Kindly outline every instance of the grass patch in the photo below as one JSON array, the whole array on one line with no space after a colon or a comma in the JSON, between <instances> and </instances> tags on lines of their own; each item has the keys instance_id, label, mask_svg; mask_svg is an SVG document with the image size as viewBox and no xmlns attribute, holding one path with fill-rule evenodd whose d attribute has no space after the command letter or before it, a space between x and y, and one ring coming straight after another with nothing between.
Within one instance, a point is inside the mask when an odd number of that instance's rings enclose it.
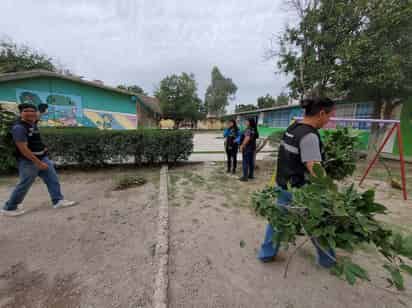
<instances>
[{"instance_id":1,"label":"grass patch","mask_svg":"<svg viewBox=\"0 0 412 308\"><path fill-rule=\"evenodd\" d=\"M184 171L182 177L187 181L185 182L190 182L198 186L202 186L206 184L206 179L202 176L188 171Z\"/></svg>"},{"instance_id":2,"label":"grass patch","mask_svg":"<svg viewBox=\"0 0 412 308\"><path fill-rule=\"evenodd\" d=\"M180 178L178 175L174 174L170 174L169 177L169 200L175 198L177 191L177 182L178 182Z\"/></svg>"},{"instance_id":3,"label":"grass patch","mask_svg":"<svg viewBox=\"0 0 412 308\"><path fill-rule=\"evenodd\" d=\"M124 190L144 185L148 182L147 181L144 177L133 175L127 175L119 177L115 181L114 191L115 190Z\"/></svg>"}]
</instances>

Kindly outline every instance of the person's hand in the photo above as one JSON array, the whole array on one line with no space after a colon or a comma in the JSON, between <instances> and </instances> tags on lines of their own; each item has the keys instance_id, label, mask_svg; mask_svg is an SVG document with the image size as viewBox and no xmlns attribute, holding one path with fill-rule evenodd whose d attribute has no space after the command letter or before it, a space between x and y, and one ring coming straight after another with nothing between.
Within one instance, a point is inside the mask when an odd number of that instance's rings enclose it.
<instances>
[{"instance_id":1,"label":"person's hand","mask_svg":"<svg viewBox=\"0 0 412 308\"><path fill-rule=\"evenodd\" d=\"M37 167L41 170L48 170L48 165L46 163L42 162L41 161L38 165L37 163Z\"/></svg>"},{"instance_id":2,"label":"person's hand","mask_svg":"<svg viewBox=\"0 0 412 308\"><path fill-rule=\"evenodd\" d=\"M244 148L244 146L242 144L240 147L240 150L243 154Z\"/></svg>"}]
</instances>

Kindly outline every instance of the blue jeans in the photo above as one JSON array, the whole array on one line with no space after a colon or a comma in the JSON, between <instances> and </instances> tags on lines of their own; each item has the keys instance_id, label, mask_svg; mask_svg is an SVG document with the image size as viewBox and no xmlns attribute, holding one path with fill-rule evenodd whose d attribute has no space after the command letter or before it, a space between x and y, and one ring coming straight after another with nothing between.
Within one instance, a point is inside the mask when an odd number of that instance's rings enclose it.
<instances>
[{"instance_id":1,"label":"blue jeans","mask_svg":"<svg viewBox=\"0 0 412 308\"><path fill-rule=\"evenodd\" d=\"M254 151L244 151L242 157L243 177L244 178L253 178L254 176Z\"/></svg>"},{"instance_id":2,"label":"blue jeans","mask_svg":"<svg viewBox=\"0 0 412 308\"><path fill-rule=\"evenodd\" d=\"M258 257L261 261L266 261L271 259L277 255L281 243L273 243L273 237L277 231L269 224L266 227L266 228L264 241L259 252ZM319 247L321 247L317 239L311 236L311 240L317 252L317 256L318 263L322 266L326 268L332 267L335 263L335 260L331 259L328 255L336 259L335 251L331 248L325 249L327 254ZM281 189L279 196L277 200L277 206L282 207L288 205L292 200L292 194L285 190Z\"/></svg>"},{"instance_id":3,"label":"blue jeans","mask_svg":"<svg viewBox=\"0 0 412 308\"><path fill-rule=\"evenodd\" d=\"M18 162L18 169L20 181L15 188L9 200L4 204L4 210L11 211L16 210L18 205L23 201L27 193L38 175L41 178L47 186L53 205L54 204L63 199L63 194L62 196L60 185L56 171L52 162L47 158L49 157L45 157L41 160L48 165L48 170L41 170L31 161L24 159L20 159Z\"/></svg>"}]
</instances>

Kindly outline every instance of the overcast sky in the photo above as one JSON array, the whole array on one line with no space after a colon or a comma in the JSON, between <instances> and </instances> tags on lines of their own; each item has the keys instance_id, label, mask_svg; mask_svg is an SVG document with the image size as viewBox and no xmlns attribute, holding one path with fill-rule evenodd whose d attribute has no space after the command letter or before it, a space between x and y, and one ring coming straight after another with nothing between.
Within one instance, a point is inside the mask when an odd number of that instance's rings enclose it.
<instances>
[{"instance_id":1,"label":"overcast sky","mask_svg":"<svg viewBox=\"0 0 412 308\"><path fill-rule=\"evenodd\" d=\"M77 74L89 79L99 79L110 85L125 84L138 84L151 94L160 80L168 74L186 72L194 73L199 86L199 94L203 99L205 90L210 81L210 73L213 65L217 65L225 76L232 78L238 87L235 103L255 103L257 97L268 93L275 95L286 89L287 77L275 73L276 69L275 61L268 62L263 59L273 33L278 35L293 18L285 10L281 0L80 0L0 0L0 36L7 35L18 43L25 43L46 53L56 59Z\"/></svg>"}]
</instances>

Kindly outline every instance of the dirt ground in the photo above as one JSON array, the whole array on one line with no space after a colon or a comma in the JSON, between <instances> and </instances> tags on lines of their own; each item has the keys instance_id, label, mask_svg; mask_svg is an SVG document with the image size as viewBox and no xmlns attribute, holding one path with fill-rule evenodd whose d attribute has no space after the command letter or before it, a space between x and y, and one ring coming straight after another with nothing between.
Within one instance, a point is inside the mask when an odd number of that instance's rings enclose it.
<instances>
[{"instance_id":1,"label":"dirt ground","mask_svg":"<svg viewBox=\"0 0 412 308\"><path fill-rule=\"evenodd\" d=\"M256 181L241 184L236 177L225 174L223 164L209 163L185 166L170 170L170 252L170 279L169 299L171 308L184 307L242 307L327 308L412 307L412 297L390 293L381 289L387 286L381 271L382 261L371 247L364 247L354 256L354 260L368 269L372 280L376 286L361 282L353 287L316 265L314 248L308 243L295 256L290 266L287 279L283 278L286 261L292 250L281 252L276 262L263 264L256 259L256 254L264 235L265 221L255 216L250 207L250 196L253 191L263 188L270 181L274 165L270 162L260 162ZM387 219L387 224L406 232L411 231L410 222L412 218L412 201L402 201L400 191L391 189L382 179L384 174L378 167L366 183L365 187L376 187L380 191L377 195L378 200L388 206L391 212ZM412 279L406 278L407 293L412 293ZM364 166L360 166L356 179ZM408 175L412 175L412 170L408 170Z\"/></svg>"},{"instance_id":2,"label":"dirt ground","mask_svg":"<svg viewBox=\"0 0 412 308\"><path fill-rule=\"evenodd\" d=\"M14 218L0 217L1 232L0 237L1 256L0 261L0 308L94 308L117 307L128 308L151 307L152 289L154 272L153 257L154 253L159 175L159 169L133 170L113 168L105 171L61 171L60 176L65 197L80 202L76 207L57 210L51 208L46 189L42 182L37 181L24 202L27 213L23 216ZM142 186L123 191L113 191L115 180L121 175L140 174L147 178L148 183ZM0 201L6 200L17 177L0 177Z\"/></svg>"}]
</instances>

